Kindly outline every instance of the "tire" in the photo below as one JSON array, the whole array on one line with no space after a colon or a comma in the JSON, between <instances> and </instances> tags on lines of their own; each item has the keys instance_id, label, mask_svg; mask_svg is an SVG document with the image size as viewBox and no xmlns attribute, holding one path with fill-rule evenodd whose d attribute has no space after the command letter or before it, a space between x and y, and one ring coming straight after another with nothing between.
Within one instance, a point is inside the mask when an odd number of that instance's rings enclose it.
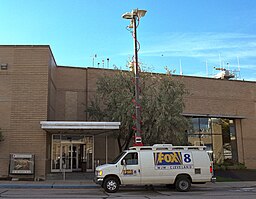
<instances>
[{"instance_id":1,"label":"tire","mask_svg":"<svg viewBox=\"0 0 256 199\"><path fill-rule=\"evenodd\" d=\"M191 182L189 178L185 176L181 176L180 178L179 176L175 183L175 187L177 191L184 192L186 192L190 190L191 186Z\"/></svg>"},{"instance_id":2,"label":"tire","mask_svg":"<svg viewBox=\"0 0 256 199\"><path fill-rule=\"evenodd\" d=\"M117 178L113 177L108 177L108 179L107 177L105 181L104 179L103 187L106 192L110 193L114 193L118 191L119 189L119 182Z\"/></svg>"}]
</instances>

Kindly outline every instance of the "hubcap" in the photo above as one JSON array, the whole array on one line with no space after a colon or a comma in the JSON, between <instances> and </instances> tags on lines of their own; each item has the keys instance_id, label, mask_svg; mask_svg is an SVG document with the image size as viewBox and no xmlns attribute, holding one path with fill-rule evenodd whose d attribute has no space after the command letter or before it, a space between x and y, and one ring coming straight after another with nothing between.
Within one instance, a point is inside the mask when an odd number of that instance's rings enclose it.
<instances>
[{"instance_id":1,"label":"hubcap","mask_svg":"<svg viewBox=\"0 0 256 199\"><path fill-rule=\"evenodd\" d=\"M181 181L180 183L180 187L182 190L186 190L188 187L188 182L186 181Z\"/></svg>"},{"instance_id":2,"label":"hubcap","mask_svg":"<svg viewBox=\"0 0 256 199\"><path fill-rule=\"evenodd\" d=\"M110 180L109 182L108 180L107 187L108 189L113 191L114 190L116 189L117 185L115 181L114 180Z\"/></svg>"}]
</instances>

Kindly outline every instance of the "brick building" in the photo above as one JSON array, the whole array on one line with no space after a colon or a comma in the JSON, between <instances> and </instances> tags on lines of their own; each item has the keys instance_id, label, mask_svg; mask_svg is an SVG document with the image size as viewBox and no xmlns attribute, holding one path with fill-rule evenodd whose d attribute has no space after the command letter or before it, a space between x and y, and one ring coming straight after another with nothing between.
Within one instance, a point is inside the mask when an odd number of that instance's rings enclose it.
<instances>
[{"instance_id":1,"label":"brick building","mask_svg":"<svg viewBox=\"0 0 256 199\"><path fill-rule=\"evenodd\" d=\"M112 132L119 129L119 122L89 122L87 116L84 111L95 92L97 79L100 75L113 73L114 70L57 66L50 47L46 45L38 45L36 46L0 46L0 128L5 140L0 142L0 177L11 175L33 174L36 178L46 178L46 175L52 172L61 172L64 167L66 171L93 171L95 164L106 162L119 152L115 141L112 136ZM190 93L185 99L185 109L183 115L190 118L193 124L193 129L188 130L188 139L191 144L204 143L213 153L215 162L222 163L226 160L243 163L249 168L256 168L256 154L254 153L256 137L256 82L219 80L209 78L189 77L185 76L181 78L177 76L186 86Z\"/></svg>"}]
</instances>

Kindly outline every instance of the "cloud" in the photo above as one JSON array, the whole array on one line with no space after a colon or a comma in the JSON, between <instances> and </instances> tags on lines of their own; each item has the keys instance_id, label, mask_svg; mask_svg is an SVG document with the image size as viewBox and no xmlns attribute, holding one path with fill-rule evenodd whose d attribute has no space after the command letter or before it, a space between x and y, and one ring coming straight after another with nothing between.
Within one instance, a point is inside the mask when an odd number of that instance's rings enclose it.
<instances>
[{"instance_id":1,"label":"cloud","mask_svg":"<svg viewBox=\"0 0 256 199\"><path fill-rule=\"evenodd\" d=\"M142 45L139 54L140 59L142 59L144 63L153 65L158 72L161 68L161 66L170 66L176 68L180 68L179 60L182 60L182 66L184 75L201 76L206 76L205 67L207 61L209 73L215 73L214 67L222 66L234 71L241 69L241 77L255 82L256 64L256 35L251 34L233 33L222 33L204 32L202 33L163 33L156 35L150 35L146 34L140 37L139 40ZM131 54L130 53L123 53L123 55Z\"/></svg>"},{"instance_id":2,"label":"cloud","mask_svg":"<svg viewBox=\"0 0 256 199\"><path fill-rule=\"evenodd\" d=\"M248 69L253 70L255 71L254 75L255 73L255 77L256 75L256 65L250 64L242 64L244 65L240 65L240 68Z\"/></svg>"},{"instance_id":3,"label":"cloud","mask_svg":"<svg viewBox=\"0 0 256 199\"><path fill-rule=\"evenodd\" d=\"M195 58L214 59L215 61L219 59L219 54L227 58L237 57L242 58L248 58L256 56L256 35L243 34L239 33L170 33L168 34L157 35L156 37L149 37L144 41L143 48L139 53L143 56L157 56L162 55L172 57L184 57Z\"/></svg>"}]
</instances>

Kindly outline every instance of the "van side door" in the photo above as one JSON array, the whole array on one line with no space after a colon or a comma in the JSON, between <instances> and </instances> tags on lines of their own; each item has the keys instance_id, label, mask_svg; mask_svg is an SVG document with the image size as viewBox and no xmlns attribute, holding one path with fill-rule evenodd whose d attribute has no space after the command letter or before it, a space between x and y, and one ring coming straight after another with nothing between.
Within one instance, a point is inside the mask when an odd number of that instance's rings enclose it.
<instances>
[{"instance_id":1,"label":"van side door","mask_svg":"<svg viewBox=\"0 0 256 199\"><path fill-rule=\"evenodd\" d=\"M150 149L150 151L144 150L146 151L140 151L141 159L140 157L141 167L141 183L144 184L153 184L157 181L161 180L163 179L159 179L158 173L155 169L153 153Z\"/></svg>"},{"instance_id":2,"label":"van side door","mask_svg":"<svg viewBox=\"0 0 256 199\"><path fill-rule=\"evenodd\" d=\"M119 166L120 175L122 183L123 184L140 184L141 182L140 166L139 161L139 153L137 152L129 152L123 157Z\"/></svg>"}]
</instances>

